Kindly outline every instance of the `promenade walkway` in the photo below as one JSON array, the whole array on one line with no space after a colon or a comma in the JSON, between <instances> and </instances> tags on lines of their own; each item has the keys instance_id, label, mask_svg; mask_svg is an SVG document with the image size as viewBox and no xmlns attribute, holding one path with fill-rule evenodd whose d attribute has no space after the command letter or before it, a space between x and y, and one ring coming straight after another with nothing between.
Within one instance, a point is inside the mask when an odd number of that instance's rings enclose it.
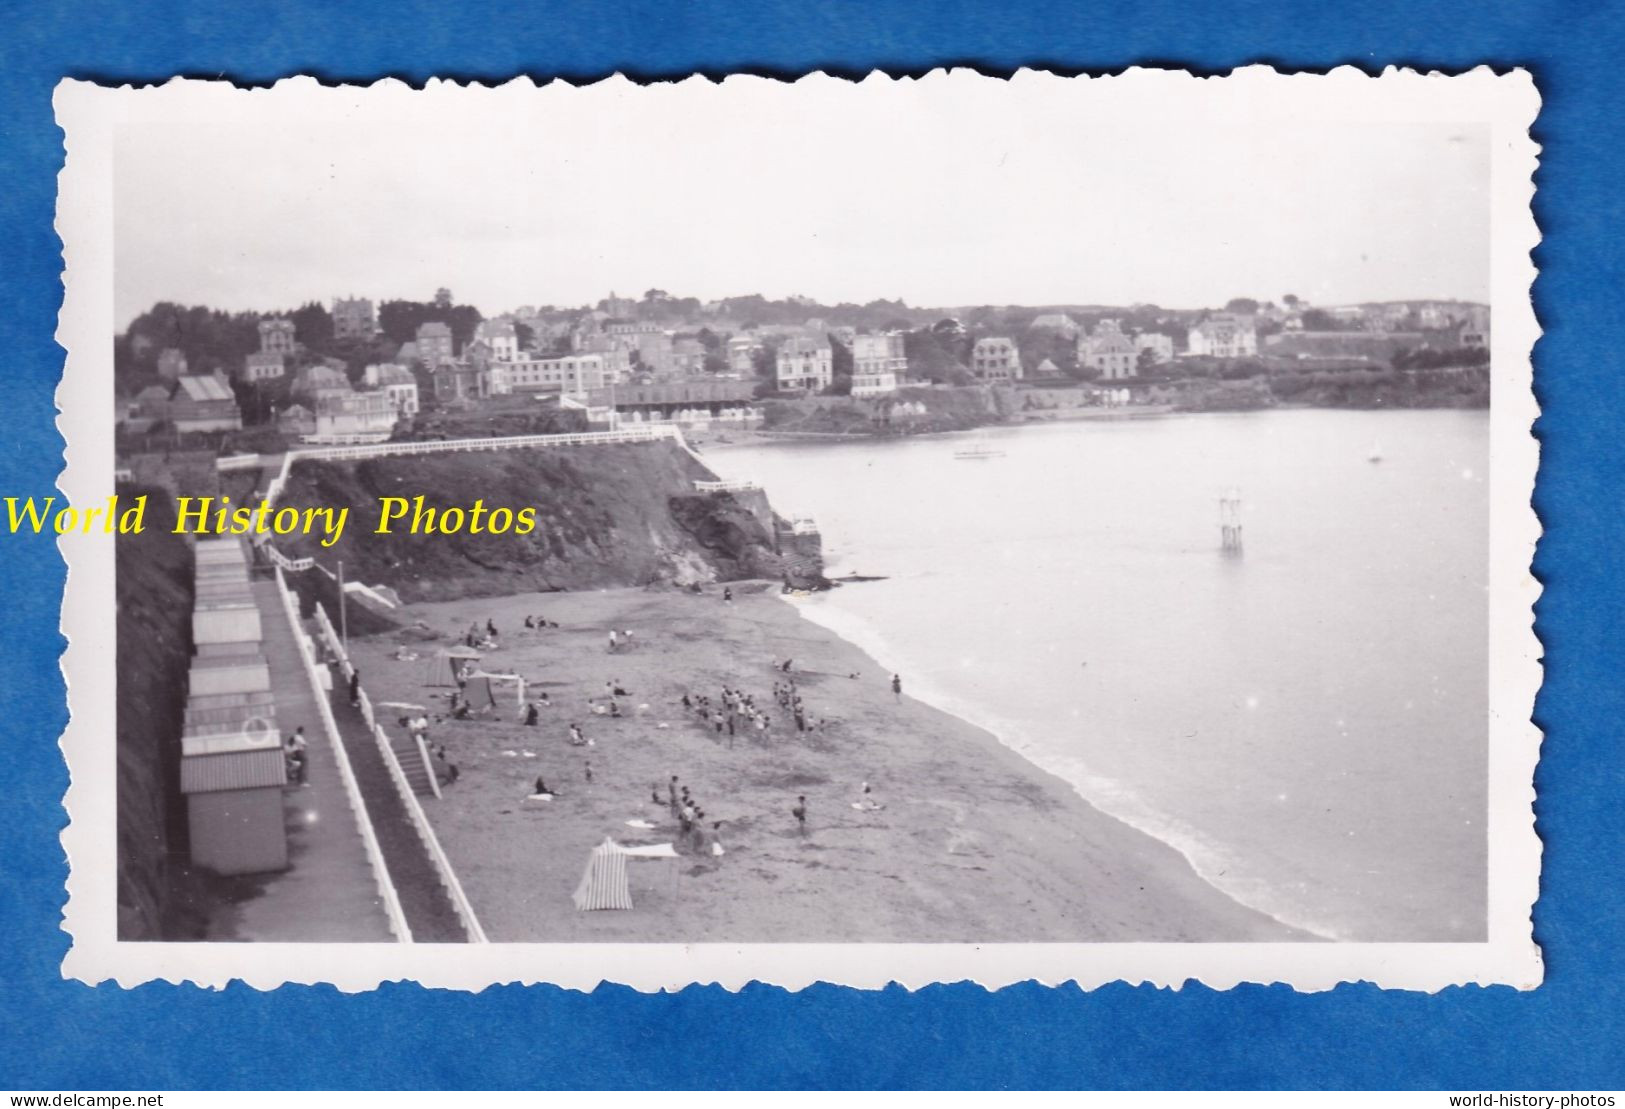
<instances>
[{"instance_id":1,"label":"promenade walkway","mask_svg":"<svg viewBox=\"0 0 1625 1109\"><path fill-rule=\"evenodd\" d=\"M335 666L328 671L333 675L331 708L346 747L362 797L372 817L375 834L396 888L404 915L416 943L468 943L468 935L396 787L377 742L358 708L350 704L344 680Z\"/></svg>"},{"instance_id":2,"label":"promenade walkway","mask_svg":"<svg viewBox=\"0 0 1625 1109\"><path fill-rule=\"evenodd\" d=\"M257 895L232 906L217 923L210 938L282 942L394 942L357 823L348 801L336 757L322 728L316 704L274 579L253 581L252 588L260 612L263 641L279 728L286 734L303 724L308 742L308 787L290 787L283 793L290 863L287 871L255 879L260 887Z\"/></svg>"}]
</instances>

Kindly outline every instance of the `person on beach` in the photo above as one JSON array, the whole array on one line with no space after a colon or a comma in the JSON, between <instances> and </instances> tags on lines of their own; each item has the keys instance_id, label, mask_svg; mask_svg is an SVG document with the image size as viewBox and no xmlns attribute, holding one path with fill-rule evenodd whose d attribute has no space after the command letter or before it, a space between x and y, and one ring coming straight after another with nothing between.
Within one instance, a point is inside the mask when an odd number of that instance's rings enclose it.
<instances>
[{"instance_id":1,"label":"person on beach","mask_svg":"<svg viewBox=\"0 0 1625 1109\"><path fill-rule=\"evenodd\" d=\"M360 702L360 690L359 671L352 669L349 681L349 698L352 706L359 706Z\"/></svg>"},{"instance_id":2,"label":"person on beach","mask_svg":"<svg viewBox=\"0 0 1625 1109\"><path fill-rule=\"evenodd\" d=\"M572 722L569 726L569 741L570 745L579 747L586 745L587 741L578 723Z\"/></svg>"},{"instance_id":3,"label":"person on beach","mask_svg":"<svg viewBox=\"0 0 1625 1109\"><path fill-rule=\"evenodd\" d=\"M590 760L586 760L584 764L584 776L587 784L591 785L594 780L594 774Z\"/></svg>"},{"instance_id":4,"label":"person on beach","mask_svg":"<svg viewBox=\"0 0 1625 1109\"><path fill-rule=\"evenodd\" d=\"M619 642L619 635L616 630L611 629L608 634L608 651L612 654L617 653Z\"/></svg>"},{"instance_id":5,"label":"person on beach","mask_svg":"<svg viewBox=\"0 0 1625 1109\"><path fill-rule=\"evenodd\" d=\"M679 779L677 775L672 775L668 785L669 799L669 807L671 815L675 820L678 812L678 783Z\"/></svg>"},{"instance_id":6,"label":"person on beach","mask_svg":"<svg viewBox=\"0 0 1625 1109\"><path fill-rule=\"evenodd\" d=\"M731 587L725 587L723 594L723 602L731 604L733 597Z\"/></svg>"},{"instance_id":7,"label":"person on beach","mask_svg":"<svg viewBox=\"0 0 1625 1109\"><path fill-rule=\"evenodd\" d=\"M533 629L535 626L535 621L532 615L527 614L524 618L523 624L526 629Z\"/></svg>"},{"instance_id":8,"label":"person on beach","mask_svg":"<svg viewBox=\"0 0 1625 1109\"><path fill-rule=\"evenodd\" d=\"M286 756L287 774L289 781L302 789L308 785L306 778L306 757L302 751L289 751Z\"/></svg>"},{"instance_id":9,"label":"person on beach","mask_svg":"<svg viewBox=\"0 0 1625 1109\"><path fill-rule=\"evenodd\" d=\"M536 726L539 721L539 710L537 704L533 701L527 702L523 723L527 726Z\"/></svg>"},{"instance_id":10,"label":"person on beach","mask_svg":"<svg viewBox=\"0 0 1625 1109\"><path fill-rule=\"evenodd\" d=\"M879 811L885 807L874 798L872 788L868 782L862 782L858 800L851 805L856 810L868 812Z\"/></svg>"},{"instance_id":11,"label":"person on beach","mask_svg":"<svg viewBox=\"0 0 1625 1109\"><path fill-rule=\"evenodd\" d=\"M288 736L285 742L285 757L287 764L289 778L296 784L302 787L308 784L306 778L307 765L306 742L302 725L294 733Z\"/></svg>"},{"instance_id":12,"label":"person on beach","mask_svg":"<svg viewBox=\"0 0 1625 1109\"><path fill-rule=\"evenodd\" d=\"M498 631L492 618L488 617L486 624L486 629L488 636L494 640L498 637Z\"/></svg>"},{"instance_id":13,"label":"person on beach","mask_svg":"<svg viewBox=\"0 0 1625 1109\"><path fill-rule=\"evenodd\" d=\"M659 782L654 782L651 787L651 799L653 804L659 805L665 803L660 795L659 786Z\"/></svg>"},{"instance_id":14,"label":"person on beach","mask_svg":"<svg viewBox=\"0 0 1625 1109\"><path fill-rule=\"evenodd\" d=\"M902 685L900 675L894 674L891 680L891 689L894 694L894 697L900 704L901 698Z\"/></svg>"},{"instance_id":15,"label":"person on beach","mask_svg":"<svg viewBox=\"0 0 1625 1109\"><path fill-rule=\"evenodd\" d=\"M548 797L559 796L556 792L548 787L545 782L543 776L539 775L535 780L533 790L533 795L540 797Z\"/></svg>"},{"instance_id":16,"label":"person on beach","mask_svg":"<svg viewBox=\"0 0 1625 1109\"><path fill-rule=\"evenodd\" d=\"M792 808L791 813L798 822L798 829L801 836L806 836L807 801L805 796L801 794L798 798L798 803Z\"/></svg>"}]
</instances>

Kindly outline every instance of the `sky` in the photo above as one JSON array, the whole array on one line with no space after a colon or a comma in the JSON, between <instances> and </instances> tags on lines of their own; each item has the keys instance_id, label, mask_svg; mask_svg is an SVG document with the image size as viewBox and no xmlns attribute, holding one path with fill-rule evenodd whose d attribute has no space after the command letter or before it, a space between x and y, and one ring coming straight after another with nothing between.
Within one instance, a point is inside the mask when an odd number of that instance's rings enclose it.
<instances>
[{"instance_id":1,"label":"sky","mask_svg":"<svg viewBox=\"0 0 1625 1109\"><path fill-rule=\"evenodd\" d=\"M116 135L114 166L115 310L119 327L161 299L233 310L273 310L343 295L428 300L441 285L489 315L524 305L575 306L655 288L697 297L806 295L826 303L900 297L915 306L1153 303L1178 309L1217 306L1238 295L1276 301L1290 292L1318 304L1417 298L1488 300L1490 130L1457 106L1314 94L1314 86L1246 88L1233 81L1028 78L1005 82L965 75L956 80L700 80L643 88L618 80L593 86L489 89L324 89L303 81L251 92L169 87L131 93Z\"/></svg>"}]
</instances>

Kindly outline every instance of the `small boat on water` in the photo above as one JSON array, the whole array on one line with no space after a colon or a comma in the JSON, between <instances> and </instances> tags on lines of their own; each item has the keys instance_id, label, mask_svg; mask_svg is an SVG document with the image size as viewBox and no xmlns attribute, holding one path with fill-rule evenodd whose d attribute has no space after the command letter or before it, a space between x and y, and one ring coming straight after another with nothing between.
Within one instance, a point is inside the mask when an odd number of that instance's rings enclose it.
<instances>
[{"instance_id":1,"label":"small boat on water","mask_svg":"<svg viewBox=\"0 0 1625 1109\"><path fill-rule=\"evenodd\" d=\"M1372 463L1380 463L1383 459L1383 453L1380 444L1374 443L1371 448L1367 460Z\"/></svg>"},{"instance_id":2,"label":"small boat on water","mask_svg":"<svg viewBox=\"0 0 1625 1109\"><path fill-rule=\"evenodd\" d=\"M984 460L1004 457L1006 452L990 445L983 436L969 445L956 450L954 454L954 459L967 460Z\"/></svg>"}]
</instances>

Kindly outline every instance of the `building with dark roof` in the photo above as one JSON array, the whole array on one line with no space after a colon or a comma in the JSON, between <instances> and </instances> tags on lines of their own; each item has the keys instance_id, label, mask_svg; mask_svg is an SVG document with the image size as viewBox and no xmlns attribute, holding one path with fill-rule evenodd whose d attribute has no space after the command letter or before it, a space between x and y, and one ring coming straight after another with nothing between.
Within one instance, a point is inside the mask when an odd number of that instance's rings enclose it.
<instances>
[{"instance_id":1,"label":"building with dark roof","mask_svg":"<svg viewBox=\"0 0 1625 1109\"><path fill-rule=\"evenodd\" d=\"M202 432L240 429L242 425L241 413L233 393L222 379L212 376L184 376L178 379L175 389L169 399L169 419L178 432Z\"/></svg>"}]
</instances>

